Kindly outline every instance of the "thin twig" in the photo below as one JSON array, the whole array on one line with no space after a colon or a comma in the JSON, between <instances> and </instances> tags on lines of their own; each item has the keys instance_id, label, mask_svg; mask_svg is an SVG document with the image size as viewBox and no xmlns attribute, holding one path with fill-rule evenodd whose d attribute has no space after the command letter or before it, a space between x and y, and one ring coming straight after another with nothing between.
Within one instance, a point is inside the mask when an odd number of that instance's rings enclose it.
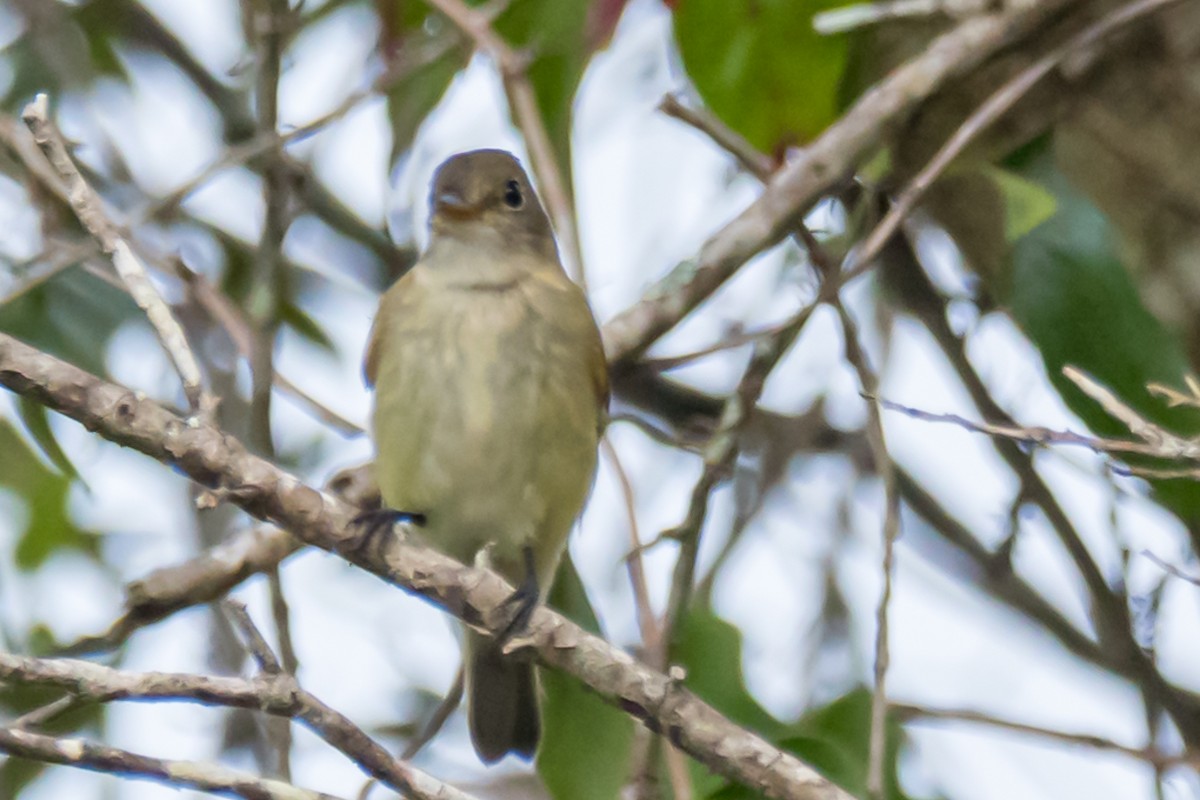
<instances>
[{"instance_id":1,"label":"thin twig","mask_svg":"<svg viewBox=\"0 0 1200 800\"><path fill-rule=\"evenodd\" d=\"M339 800L336 796L300 788L282 781L268 779L230 769L215 763L164 759L156 758L80 739L58 738L11 728L0 728L0 751L23 758L134 778L155 780L178 788L190 788L254 800Z\"/></svg>"},{"instance_id":2,"label":"thin twig","mask_svg":"<svg viewBox=\"0 0 1200 800\"><path fill-rule=\"evenodd\" d=\"M755 343L761 339L776 335L787 323L779 324L749 331L736 332L711 345L676 356L648 357L641 360L642 366L657 371L668 371L717 353Z\"/></svg>"},{"instance_id":3,"label":"thin twig","mask_svg":"<svg viewBox=\"0 0 1200 800\"><path fill-rule=\"evenodd\" d=\"M1063 374L1092 399L1101 405L1104 410L1127 427L1133 435L1143 440L1156 451L1157 457L1173 459L1200 460L1200 442L1187 439L1176 435L1149 421L1118 397L1109 389L1074 366L1067 365L1062 368Z\"/></svg>"},{"instance_id":4,"label":"thin twig","mask_svg":"<svg viewBox=\"0 0 1200 800\"><path fill-rule=\"evenodd\" d=\"M104 210L102 200L87 183L71 158L65 142L49 117L49 101L47 95L40 94L23 110L22 117L42 151L59 176L66 182L69 202L79 220L109 257L136 303L145 313L182 381L184 392L193 411L206 416L215 405L204 391L202 373L182 328L148 277L146 269Z\"/></svg>"},{"instance_id":5,"label":"thin twig","mask_svg":"<svg viewBox=\"0 0 1200 800\"><path fill-rule=\"evenodd\" d=\"M179 258L174 261L174 273L183 281L191 299L213 319L228 335L241 356L250 361L254 337L252 324L243 311L205 277L191 269ZM323 404L275 369L273 377L277 388L290 395L312 414L344 435L355 436L364 434L366 430L362 426L346 418Z\"/></svg>"},{"instance_id":6,"label":"thin twig","mask_svg":"<svg viewBox=\"0 0 1200 800\"><path fill-rule=\"evenodd\" d=\"M875 645L874 686L871 710L867 787L869 795L877 800L884 798L884 767L886 752L886 716L888 707L886 681L890 660L889 637L889 608L893 584L895 544L900 532L900 498L894 466L888 451L882 419L878 404L868 401L867 435L877 473L883 482L885 495L885 512L882 541L883 549L881 569L882 588L878 602L876 615L877 621ZM861 345L856 323L838 297L833 303L842 324L846 359L854 368L865 396L874 396L878 391L879 381Z\"/></svg>"},{"instance_id":7,"label":"thin twig","mask_svg":"<svg viewBox=\"0 0 1200 800\"><path fill-rule=\"evenodd\" d=\"M815 14L813 18L813 27L819 34L828 35L848 32L856 29L892 21L939 15L960 18L993 10L998 0L886 0L881 2L862 3L833 9Z\"/></svg>"},{"instance_id":8,"label":"thin twig","mask_svg":"<svg viewBox=\"0 0 1200 800\"><path fill-rule=\"evenodd\" d=\"M290 174L281 143L264 154L262 189L265 209L262 230L251 276L251 285L246 302L247 315L253 323L249 361L251 380L248 439L252 447L265 458L275 458L271 410L275 371L274 350L288 287L288 275L283 255L283 241L289 226ZM246 35L254 43L256 65L255 86L256 121L260 137L278 139L278 90L282 69L282 57L291 20L289 0L243 0L244 16L250 28ZM269 598L282 662L272 661L274 669L295 676L300 666L292 641L289 611L278 564L266 571ZM290 720L276 719L267 724L268 737L274 746L279 777L290 780L292 736ZM257 633L243 607L238 621L252 632ZM271 653L264 640L259 648L250 647L256 656ZM264 662L263 671L272 672Z\"/></svg>"},{"instance_id":9,"label":"thin twig","mask_svg":"<svg viewBox=\"0 0 1200 800\"><path fill-rule=\"evenodd\" d=\"M623 311L604 326L605 350L618 369L627 367L660 337L717 290L750 259L794 232L795 223L827 192L850 174L863 157L874 150L893 126L954 77L968 71L1000 49L1037 30L1071 0L1042 0L1035 4L967 20L931 42L917 56L896 69L860 97L847 112L773 174L760 197L706 241L695 257L682 262L648 288L639 301Z\"/></svg>"},{"instance_id":10,"label":"thin twig","mask_svg":"<svg viewBox=\"0 0 1200 800\"><path fill-rule=\"evenodd\" d=\"M286 672L267 641L250 616L244 603L227 597L220 602L220 607L240 633L246 648L264 674L272 676L283 674L291 674Z\"/></svg>"},{"instance_id":11,"label":"thin twig","mask_svg":"<svg viewBox=\"0 0 1200 800\"><path fill-rule=\"evenodd\" d=\"M182 701L262 711L269 714L299 720L321 738L371 775L402 795L425 800L473 800L469 795L437 780L388 754L386 750L344 715L328 706L298 685L293 676L281 672L273 675L263 674L251 679L157 672L133 673L75 659L40 659L0 653L0 679L11 683L59 687L98 702L129 701Z\"/></svg>"},{"instance_id":12,"label":"thin twig","mask_svg":"<svg viewBox=\"0 0 1200 800\"><path fill-rule=\"evenodd\" d=\"M644 653L661 653L663 635L651 604L642 555L643 551L637 517L634 490L616 449L609 438L604 437L601 445L618 480L626 510L630 548L628 556L624 559L632 588ZM691 781L683 755L673 748L663 749L659 744L659 737L647 736L634 736L632 763L641 767L636 770L633 784L634 798L648 796L641 793L647 784L649 775L658 773L658 753L664 753L675 799L686 800L692 797Z\"/></svg>"},{"instance_id":13,"label":"thin twig","mask_svg":"<svg viewBox=\"0 0 1200 800\"><path fill-rule=\"evenodd\" d=\"M694 486L685 519L676 527L662 533L659 539L676 539L680 545L662 628L662 648L654 659L665 667L674 632L691 598L701 528L706 517L710 492L735 464L739 434L762 393L767 377L795 340L818 306L815 302L800 309L776 335L757 342L749 363L738 386L725 402L717 428L703 450L704 467L700 478Z\"/></svg>"},{"instance_id":14,"label":"thin twig","mask_svg":"<svg viewBox=\"0 0 1200 800\"><path fill-rule=\"evenodd\" d=\"M914 408L878 397L879 403L885 408L913 418L929 422L953 424L969 431L1029 444L1042 445L1067 445L1084 447L1099 453L1114 455L1134 455L1168 459L1200 460L1200 450L1191 453L1192 444L1185 453L1178 452L1179 448L1173 445L1166 448L1155 444L1090 436L1067 430L1055 430L1038 426L1029 427L973 421L954 413L936 413Z\"/></svg>"},{"instance_id":15,"label":"thin twig","mask_svg":"<svg viewBox=\"0 0 1200 800\"><path fill-rule=\"evenodd\" d=\"M461 40L456 31L453 35L441 37L419 48L407 49L369 86L350 93L329 111L301 125L282 131L262 131L253 138L227 148L222 155L190 179L167 194L148 203L137 215L141 221L153 220L176 208L191 195L224 171L243 165L284 146L308 138L346 116L366 101L389 91L418 69L435 61L450 52Z\"/></svg>"},{"instance_id":16,"label":"thin twig","mask_svg":"<svg viewBox=\"0 0 1200 800\"><path fill-rule=\"evenodd\" d=\"M944 721L968 722L1094 749L1119 753L1157 767L1190 766L1194 768L1200 767L1200 754L1188 751L1178 754L1166 754L1152 747L1140 748L1126 746L1106 738L1090 734L1071 733L998 718L975 711L951 709L935 709L906 704L892 704L892 711L903 721L927 722Z\"/></svg>"},{"instance_id":17,"label":"thin twig","mask_svg":"<svg viewBox=\"0 0 1200 800\"><path fill-rule=\"evenodd\" d=\"M723 149L735 158L743 168L761 180L766 180L777 166L770 158L753 147L748 141L705 110L690 107L683 104L675 94L667 93L660 102L658 108L665 115L684 122L709 136Z\"/></svg>"},{"instance_id":18,"label":"thin twig","mask_svg":"<svg viewBox=\"0 0 1200 800\"><path fill-rule=\"evenodd\" d=\"M641 543L633 488L616 449L607 436L602 439L601 446L616 476L621 490L626 512L628 533L630 544L630 555L625 560L633 594L638 621L644 647L649 651L656 647L660 634L650 599L640 547Z\"/></svg>"},{"instance_id":19,"label":"thin twig","mask_svg":"<svg viewBox=\"0 0 1200 800\"><path fill-rule=\"evenodd\" d=\"M79 707L83 702L81 698L73 694L67 694L22 715L12 722L9 727L16 730L29 730L39 728L69 711Z\"/></svg>"},{"instance_id":20,"label":"thin twig","mask_svg":"<svg viewBox=\"0 0 1200 800\"><path fill-rule=\"evenodd\" d=\"M1149 550L1143 550L1141 554L1171 575L1193 585L1200 586L1200 578L1189 574L1185 572L1178 567L1165 561Z\"/></svg>"},{"instance_id":21,"label":"thin twig","mask_svg":"<svg viewBox=\"0 0 1200 800\"><path fill-rule=\"evenodd\" d=\"M516 126L523 134L539 186L560 241L568 274L586 288L586 277L575 217L574 206L563 172L570 165L560 165L537 102L537 98L527 74L528 58L512 49L492 28L490 16L486 11L472 8L461 0L425 0L448 18L474 42L477 48L492 59L501 77Z\"/></svg>"}]
</instances>

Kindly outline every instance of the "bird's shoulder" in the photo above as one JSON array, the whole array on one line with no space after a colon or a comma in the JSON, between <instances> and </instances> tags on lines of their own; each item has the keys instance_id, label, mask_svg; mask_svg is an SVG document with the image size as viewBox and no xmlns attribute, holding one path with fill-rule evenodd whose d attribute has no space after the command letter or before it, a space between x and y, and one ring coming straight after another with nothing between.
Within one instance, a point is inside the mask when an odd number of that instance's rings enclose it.
<instances>
[{"instance_id":1,"label":"bird's shoulder","mask_svg":"<svg viewBox=\"0 0 1200 800\"><path fill-rule=\"evenodd\" d=\"M412 312L427 302L429 289L422 277L424 272L413 268L394 283L382 296L371 329L365 354L363 368L367 386L374 387L381 355L386 340L416 317Z\"/></svg>"}]
</instances>

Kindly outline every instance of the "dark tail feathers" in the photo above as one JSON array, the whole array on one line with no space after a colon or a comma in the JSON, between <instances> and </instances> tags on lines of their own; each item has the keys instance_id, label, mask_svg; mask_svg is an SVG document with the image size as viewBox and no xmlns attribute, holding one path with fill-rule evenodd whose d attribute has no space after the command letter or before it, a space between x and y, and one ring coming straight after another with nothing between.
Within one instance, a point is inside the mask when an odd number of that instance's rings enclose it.
<instances>
[{"instance_id":1,"label":"dark tail feathers","mask_svg":"<svg viewBox=\"0 0 1200 800\"><path fill-rule=\"evenodd\" d=\"M467 656L469 661L467 677L468 717L472 743L481 760L489 765L511 752L527 760L535 755L540 736L540 722L535 669L533 664L503 657L495 640L468 631Z\"/></svg>"}]
</instances>

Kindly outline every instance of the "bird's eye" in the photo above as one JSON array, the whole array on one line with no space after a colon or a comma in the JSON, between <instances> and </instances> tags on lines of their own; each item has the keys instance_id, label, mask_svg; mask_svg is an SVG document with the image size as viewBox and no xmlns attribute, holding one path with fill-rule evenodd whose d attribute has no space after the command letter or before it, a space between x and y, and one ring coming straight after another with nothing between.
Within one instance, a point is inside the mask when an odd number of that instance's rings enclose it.
<instances>
[{"instance_id":1,"label":"bird's eye","mask_svg":"<svg viewBox=\"0 0 1200 800\"><path fill-rule=\"evenodd\" d=\"M506 185L503 200L508 207L515 210L520 208L524 205L524 200L519 183L515 180L509 180Z\"/></svg>"}]
</instances>

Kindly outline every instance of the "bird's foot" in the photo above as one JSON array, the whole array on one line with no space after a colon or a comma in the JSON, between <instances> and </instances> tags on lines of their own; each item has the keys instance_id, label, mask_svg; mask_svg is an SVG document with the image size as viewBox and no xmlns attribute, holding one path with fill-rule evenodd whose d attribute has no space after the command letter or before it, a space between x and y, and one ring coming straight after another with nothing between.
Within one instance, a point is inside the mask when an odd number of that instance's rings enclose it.
<instances>
[{"instance_id":1,"label":"bird's foot","mask_svg":"<svg viewBox=\"0 0 1200 800\"><path fill-rule=\"evenodd\" d=\"M384 541L384 534L394 532L396 524L406 523L420 527L426 524L425 514L386 508L377 508L360 513L352 520L352 524L362 529L361 535L347 548L352 552L362 553L371 548L380 548Z\"/></svg>"},{"instance_id":2,"label":"bird's foot","mask_svg":"<svg viewBox=\"0 0 1200 800\"><path fill-rule=\"evenodd\" d=\"M539 601L540 593L532 547L526 545L523 550L525 574L521 582L512 594L506 598L501 607L505 609L511 609L511 617L497 638L502 645L525 630Z\"/></svg>"}]
</instances>

